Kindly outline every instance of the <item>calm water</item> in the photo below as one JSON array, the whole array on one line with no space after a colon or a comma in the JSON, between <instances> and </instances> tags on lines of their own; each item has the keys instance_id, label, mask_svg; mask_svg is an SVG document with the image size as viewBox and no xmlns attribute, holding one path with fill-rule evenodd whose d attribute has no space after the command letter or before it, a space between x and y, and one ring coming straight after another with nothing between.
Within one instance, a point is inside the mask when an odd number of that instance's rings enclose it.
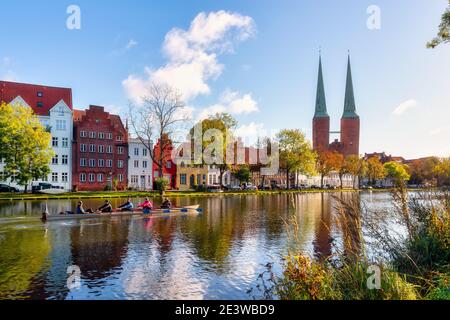
<instances>
[{"instance_id":1,"label":"calm water","mask_svg":"<svg viewBox=\"0 0 450 320\"><path fill-rule=\"evenodd\" d=\"M290 247L284 221L294 214L299 224L297 245L298 249L316 256L326 256L333 252L330 237L339 238L340 230L334 225L332 216L336 203L329 194L301 194L297 195L251 196L228 196L208 198L172 199L176 205L199 203L204 210L202 214L166 218L120 217L105 219L41 223L37 219L45 202L0 202L0 299L10 298L17 299L248 299L247 290L255 287L259 274L265 270L264 265L271 261L275 263L274 270L279 274L281 259ZM359 195L369 206L386 207L390 199L388 194L380 193ZM70 291L67 286L67 267L77 265L81 271L81 287ZM48 201L50 213L73 209L76 202L68 200ZM87 200L84 207L98 207L104 200ZM116 206L121 200L112 200Z\"/></svg>"}]
</instances>

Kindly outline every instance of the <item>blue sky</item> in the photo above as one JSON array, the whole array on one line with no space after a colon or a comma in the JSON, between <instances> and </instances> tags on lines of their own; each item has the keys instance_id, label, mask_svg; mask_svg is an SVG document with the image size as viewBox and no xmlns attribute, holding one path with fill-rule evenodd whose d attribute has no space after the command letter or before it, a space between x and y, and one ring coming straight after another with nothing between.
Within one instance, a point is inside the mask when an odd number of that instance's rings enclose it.
<instances>
[{"instance_id":1,"label":"blue sky","mask_svg":"<svg viewBox=\"0 0 450 320\"><path fill-rule=\"evenodd\" d=\"M350 49L357 110L361 117L361 152L384 151L409 158L432 155L450 156L450 45L443 45L433 50L425 49L425 44L436 34L441 15L447 4L447 0L413 1L409 0L285 1L75 1L17 1L3 2L0 27L3 32L0 47L0 79L72 87L75 108L84 109L90 104L104 105L111 111L125 114L130 100L137 101L137 96L154 77L168 78L181 87L194 119L216 110L232 112L243 126L239 132L251 135L258 129L301 128L310 139L316 89L319 46L322 51L326 97L333 130L338 130L343 108L347 53ZM70 30L66 28L67 8L72 3L81 8L81 30ZM370 30L366 24L369 15L366 10L371 4L380 7L380 30ZM185 40L190 51L204 55L205 59L193 58L179 46Z\"/></svg>"}]
</instances>

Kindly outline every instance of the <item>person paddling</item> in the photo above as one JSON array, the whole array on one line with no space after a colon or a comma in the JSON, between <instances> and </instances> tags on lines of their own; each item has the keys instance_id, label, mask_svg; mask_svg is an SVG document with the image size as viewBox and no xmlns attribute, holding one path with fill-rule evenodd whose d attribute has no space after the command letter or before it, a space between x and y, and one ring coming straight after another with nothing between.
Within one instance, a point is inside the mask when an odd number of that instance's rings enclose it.
<instances>
[{"instance_id":1,"label":"person paddling","mask_svg":"<svg viewBox=\"0 0 450 320\"><path fill-rule=\"evenodd\" d=\"M172 204L170 200L167 198L165 198L165 199L161 206L161 209L170 209L172 208Z\"/></svg>"},{"instance_id":2,"label":"person paddling","mask_svg":"<svg viewBox=\"0 0 450 320\"><path fill-rule=\"evenodd\" d=\"M109 200L106 200L104 205L97 209L97 211L100 211L102 213L111 213L113 210L111 203L110 204Z\"/></svg>"},{"instance_id":3,"label":"person paddling","mask_svg":"<svg viewBox=\"0 0 450 320\"><path fill-rule=\"evenodd\" d=\"M138 208L142 208L144 210L153 210L153 203L148 199L150 198L146 197L144 202L138 205Z\"/></svg>"},{"instance_id":4,"label":"person paddling","mask_svg":"<svg viewBox=\"0 0 450 320\"><path fill-rule=\"evenodd\" d=\"M130 196L127 200L127 202L118 207L118 209L116 210L124 212L129 211L133 211L134 206L132 202Z\"/></svg>"},{"instance_id":5,"label":"person paddling","mask_svg":"<svg viewBox=\"0 0 450 320\"><path fill-rule=\"evenodd\" d=\"M83 205L83 201L79 201L76 208L76 214L91 214L95 212L92 209L84 210Z\"/></svg>"}]
</instances>

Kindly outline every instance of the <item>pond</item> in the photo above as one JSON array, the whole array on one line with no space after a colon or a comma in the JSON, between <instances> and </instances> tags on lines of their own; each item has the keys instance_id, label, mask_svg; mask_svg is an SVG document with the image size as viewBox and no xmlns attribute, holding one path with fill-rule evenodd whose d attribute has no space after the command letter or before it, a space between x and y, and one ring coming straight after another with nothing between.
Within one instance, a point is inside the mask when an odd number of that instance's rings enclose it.
<instances>
[{"instance_id":1,"label":"pond","mask_svg":"<svg viewBox=\"0 0 450 320\"><path fill-rule=\"evenodd\" d=\"M340 231L333 221L333 211L337 203L332 194L311 193L291 195L284 194L259 196L254 195L182 198L172 199L175 205L201 204L202 214L171 217L119 217L77 221L55 221L43 224L38 218L46 202L42 201L14 202L0 202L0 299L246 299L253 298L246 292L258 284L258 275L264 271L267 263L274 263L274 272L279 274L283 258L291 244L284 223L293 215L297 218L298 226L296 249L317 257L330 255L334 251L331 239L340 237ZM387 208L390 204L390 196L386 193L336 194L336 196L357 196L370 207ZM49 200L48 206L50 213L74 209L76 202L69 200ZM81 279L78 286L72 287L68 281L68 269L71 265L79 268ZM101 206L103 199L85 200L85 208ZM117 206L124 199L113 199L113 205Z\"/></svg>"}]
</instances>

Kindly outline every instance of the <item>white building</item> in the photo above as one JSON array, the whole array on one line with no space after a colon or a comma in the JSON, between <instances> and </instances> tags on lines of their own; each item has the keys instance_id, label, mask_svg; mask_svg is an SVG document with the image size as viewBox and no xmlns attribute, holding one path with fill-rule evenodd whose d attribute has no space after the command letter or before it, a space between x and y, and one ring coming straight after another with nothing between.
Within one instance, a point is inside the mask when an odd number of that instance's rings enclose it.
<instances>
[{"instance_id":1,"label":"white building","mask_svg":"<svg viewBox=\"0 0 450 320\"><path fill-rule=\"evenodd\" d=\"M153 164L152 160L150 156L150 152L146 146L138 139L130 138L129 142L128 179L128 186L133 189L138 190L147 191L152 190L153 186L152 172L153 168Z\"/></svg>"},{"instance_id":2,"label":"white building","mask_svg":"<svg viewBox=\"0 0 450 320\"><path fill-rule=\"evenodd\" d=\"M68 191L72 189L72 146L73 124L72 97L71 89L50 87L37 85L15 83L0 81L0 101L14 105L20 105L30 107L37 116L40 121L51 133L51 139L50 144L54 151L55 155L50 164L50 173L41 179L30 183L29 190L33 185L37 185L41 182L48 182L54 186L62 188ZM24 186L18 186L11 178L5 181L0 181L0 183L4 183L20 189ZM4 164L0 162L0 180L3 180L3 172Z\"/></svg>"}]
</instances>

